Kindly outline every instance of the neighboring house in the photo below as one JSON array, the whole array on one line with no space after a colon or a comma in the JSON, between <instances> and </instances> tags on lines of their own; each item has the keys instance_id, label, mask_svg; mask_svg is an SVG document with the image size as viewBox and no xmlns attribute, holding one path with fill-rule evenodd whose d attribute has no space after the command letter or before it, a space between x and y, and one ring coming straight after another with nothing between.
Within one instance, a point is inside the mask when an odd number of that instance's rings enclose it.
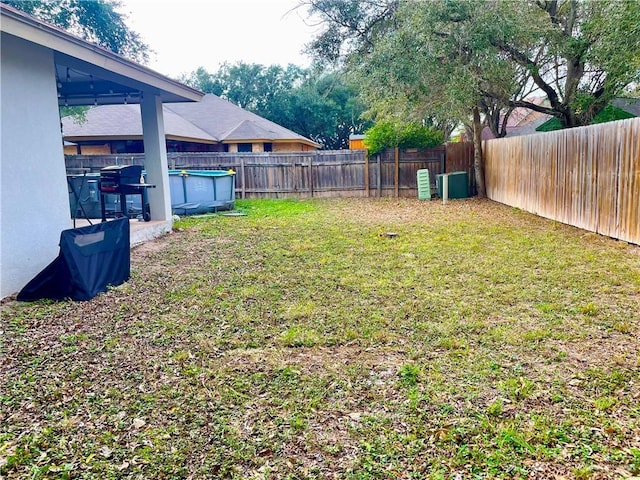
<instances>
[{"instance_id":1,"label":"neighboring house","mask_svg":"<svg viewBox=\"0 0 640 480\"><path fill-rule=\"evenodd\" d=\"M313 141L264 118L243 109L213 94L206 94L200 102L167 104L163 105L167 152L286 152L316 150L321 146ZM86 115L86 121L77 123L73 117L62 118L64 139L77 145L65 147L65 154L102 154L143 153L142 134L142 127L138 105L107 105L89 109Z\"/></svg>"},{"instance_id":2,"label":"neighboring house","mask_svg":"<svg viewBox=\"0 0 640 480\"><path fill-rule=\"evenodd\" d=\"M619 108L635 116L636 117L640 117L640 98L624 98L620 97L622 98L617 98L611 101L611 105L615 107Z\"/></svg>"},{"instance_id":3,"label":"neighboring house","mask_svg":"<svg viewBox=\"0 0 640 480\"><path fill-rule=\"evenodd\" d=\"M515 107L507 119L506 132L506 136L509 137L536 133L536 128L538 127L550 118L551 116L522 107ZM548 106L548 100L544 97L535 97L528 100L535 104ZM482 139L487 140L495 138L492 131L486 126L482 132Z\"/></svg>"},{"instance_id":4,"label":"neighboring house","mask_svg":"<svg viewBox=\"0 0 640 480\"><path fill-rule=\"evenodd\" d=\"M171 205L162 106L162 102L193 102L202 99L202 93L12 8L0 2L0 29L1 33L0 68L1 149L0 166L0 299L17 292L58 255L61 231L72 228L68 187L60 128L59 105L84 105L124 103L141 103L141 120L148 160L145 164L148 182L157 186L149 191L152 224L156 234L171 230Z\"/></svg>"}]
</instances>

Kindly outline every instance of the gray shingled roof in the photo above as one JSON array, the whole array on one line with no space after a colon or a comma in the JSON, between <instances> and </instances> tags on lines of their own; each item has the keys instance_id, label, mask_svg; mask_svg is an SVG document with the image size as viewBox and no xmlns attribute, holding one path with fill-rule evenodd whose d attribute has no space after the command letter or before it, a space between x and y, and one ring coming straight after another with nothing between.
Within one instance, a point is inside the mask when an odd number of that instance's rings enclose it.
<instances>
[{"instance_id":1,"label":"gray shingled roof","mask_svg":"<svg viewBox=\"0 0 640 480\"><path fill-rule=\"evenodd\" d=\"M224 134L223 137L226 141L235 140L244 140L251 139L273 141L278 134L272 130L268 130L259 125L255 122L251 120L244 120L230 131Z\"/></svg>"},{"instance_id":2,"label":"gray shingled roof","mask_svg":"<svg viewBox=\"0 0 640 480\"><path fill-rule=\"evenodd\" d=\"M611 104L616 107L626 111L637 117L640 116L640 99L628 98L617 98L612 100Z\"/></svg>"},{"instance_id":3,"label":"gray shingled roof","mask_svg":"<svg viewBox=\"0 0 640 480\"><path fill-rule=\"evenodd\" d=\"M91 108L86 115L86 122L77 124L72 116L62 117L64 139L72 139L79 140L83 137L142 137L142 124L139 104L130 105L107 105ZM163 111L165 131L166 135L172 137L196 138L208 143L217 142L218 139L210 135L192 123L165 108Z\"/></svg>"},{"instance_id":4,"label":"gray shingled roof","mask_svg":"<svg viewBox=\"0 0 640 480\"><path fill-rule=\"evenodd\" d=\"M200 102L163 104L165 132L168 137L180 137L209 142L215 141L219 142L243 140L257 140L274 142L281 141L293 141L319 147L320 145L305 137L231 103L212 94L206 94ZM87 113L87 121L80 125L75 123L72 117L63 117L63 135L65 139L80 140L84 137L142 137L142 126L139 105L107 105L90 109Z\"/></svg>"}]
</instances>

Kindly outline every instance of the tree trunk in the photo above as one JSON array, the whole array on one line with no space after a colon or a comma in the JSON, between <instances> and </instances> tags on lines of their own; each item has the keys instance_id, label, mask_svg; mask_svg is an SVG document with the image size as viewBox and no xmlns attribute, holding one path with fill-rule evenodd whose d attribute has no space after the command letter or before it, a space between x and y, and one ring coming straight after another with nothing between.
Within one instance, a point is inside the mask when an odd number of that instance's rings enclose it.
<instances>
[{"instance_id":1,"label":"tree trunk","mask_svg":"<svg viewBox=\"0 0 640 480\"><path fill-rule=\"evenodd\" d=\"M484 163L482 147L482 127L479 110L477 106L473 107L473 123L474 163L474 167L477 191L479 198L486 198L486 192L484 176Z\"/></svg>"}]
</instances>

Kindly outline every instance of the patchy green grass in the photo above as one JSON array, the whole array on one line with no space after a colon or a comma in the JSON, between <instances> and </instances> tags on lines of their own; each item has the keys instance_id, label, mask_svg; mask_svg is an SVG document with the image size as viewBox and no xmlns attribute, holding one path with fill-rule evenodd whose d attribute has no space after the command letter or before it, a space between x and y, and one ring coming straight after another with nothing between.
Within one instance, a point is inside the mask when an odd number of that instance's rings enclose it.
<instances>
[{"instance_id":1,"label":"patchy green grass","mask_svg":"<svg viewBox=\"0 0 640 480\"><path fill-rule=\"evenodd\" d=\"M349 200L273 200L237 202L246 216L185 219L177 224L175 233L132 250L132 280L88 302L3 303L0 330L0 478L59 478L410 479L524 478L535 479L616 479L640 475L640 249L487 201L420 202L416 200Z\"/></svg>"}]
</instances>

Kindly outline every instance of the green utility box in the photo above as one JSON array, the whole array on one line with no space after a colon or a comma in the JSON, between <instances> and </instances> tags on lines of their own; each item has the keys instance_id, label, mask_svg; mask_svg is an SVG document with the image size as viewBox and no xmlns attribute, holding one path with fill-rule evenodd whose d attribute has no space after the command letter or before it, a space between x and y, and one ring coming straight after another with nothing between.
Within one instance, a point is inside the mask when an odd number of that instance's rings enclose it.
<instances>
[{"instance_id":1,"label":"green utility box","mask_svg":"<svg viewBox=\"0 0 640 480\"><path fill-rule=\"evenodd\" d=\"M463 171L455 172L448 173L448 198L451 199L465 198L469 197L468 180L468 173ZM439 173L436 177L438 197L442 198L443 194L442 195L443 179L444 175Z\"/></svg>"},{"instance_id":2,"label":"green utility box","mask_svg":"<svg viewBox=\"0 0 640 480\"><path fill-rule=\"evenodd\" d=\"M418 200L431 200L430 174L428 169L421 169L417 171Z\"/></svg>"}]
</instances>

